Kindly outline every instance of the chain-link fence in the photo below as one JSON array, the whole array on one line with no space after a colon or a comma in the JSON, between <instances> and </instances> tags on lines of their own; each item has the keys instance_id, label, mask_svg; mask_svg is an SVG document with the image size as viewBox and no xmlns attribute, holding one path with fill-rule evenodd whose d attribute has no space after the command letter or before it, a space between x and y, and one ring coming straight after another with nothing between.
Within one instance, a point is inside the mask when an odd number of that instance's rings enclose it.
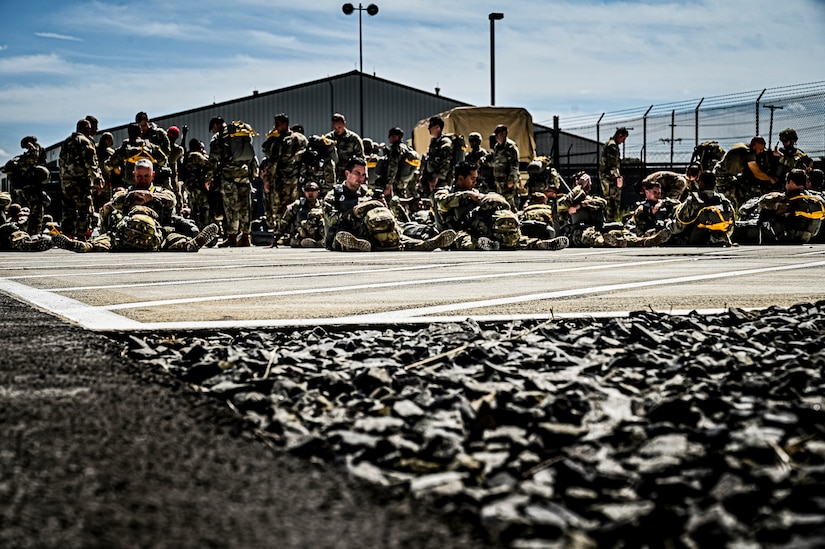
<instances>
[{"instance_id":1,"label":"chain-link fence","mask_svg":"<svg viewBox=\"0 0 825 549\"><path fill-rule=\"evenodd\" d=\"M636 160L643 165L658 169L685 166L690 160L695 146L704 141L715 140L726 150L735 143L748 142L754 135L762 135L771 147L776 145L778 133L785 128L794 128L800 137L797 146L820 164L825 153L825 81L806 84L780 87L639 108L588 116L565 118L560 119L560 127L563 131L594 140L599 155L603 143L612 136L616 128L623 126L631 131L623 147L623 157Z\"/></svg>"}]
</instances>

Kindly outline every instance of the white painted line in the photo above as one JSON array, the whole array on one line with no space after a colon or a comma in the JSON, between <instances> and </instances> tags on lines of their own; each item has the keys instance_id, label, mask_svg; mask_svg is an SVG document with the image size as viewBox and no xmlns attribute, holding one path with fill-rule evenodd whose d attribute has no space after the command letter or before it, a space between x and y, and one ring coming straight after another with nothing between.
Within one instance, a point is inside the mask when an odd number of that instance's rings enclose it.
<instances>
[{"instance_id":1,"label":"white painted line","mask_svg":"<svg viewBox=\"0 0 825 549\"><path fill-rule=\"evenodd\" d=\"M750 275L755 274L820 267L825 266L825 260L819 262L725 272L702 275L694 275L690 276L606 285L531 294L486 300L473 301L437 306L419 308L351 317L346 317L341 320L374 319L398 322L406 316L418 317L424 315L436 315L447 312L478 308L499 306L532 301L546 300L639 288L665 285Z\"/></svg>"},{"instance_id":2,"label":"white painted line","mask_svg":"<svg viewBox=\"0 0 825 549\"><path fill-rule=\"evenodd\" d=\"M61 288L53 288L49 291L58 292L80 291L137 287L174 286L190 284L212 284L220 282L230 282L250 280L264 281L269 280L305 278L313 278L333 276L347 276L355 274L362 274L426 270L434 268L453 267L462 267L468 263L444 263L399 267L365 269L346 271L337 271L314 273L301 273L285 275L214 278L210 278L206 280L181 280L110 285L65 287Z\"/></svg>"},{"instance_id":3,"label":"white painted line","mask_svg":"<svg viewBox=\"0 0 825 549\"><path fill-rule=\"evenodd\" d=\"M533 271L521 271L473 276L475 277L460 276L381 283L377 283L321 288L315 288L244 294L209 296L117 304L99 307L108 310L117 310L158 307L191 303L272 297L282 296L346 292L358 290L448 283L453 282L465 282L469 280L480 280L572 272L610 269L676 262L693 261L697 258L673 258L658 260L632 262L569 268L561 268Z\"/></svg>"},{"instance_id":4,"label":"white painted line","mask_svg":"<svg viewBox=\"0 0 825 549\"><path fill-rule=\"evenodd\" d=\"M76 323L88 329L101 331L110 330L129 330L141 328L141 323L118 315L51 292L37 289L6 279L0 278L0 290L26 301L40 308Z\"/></svg>"}]
</instances>

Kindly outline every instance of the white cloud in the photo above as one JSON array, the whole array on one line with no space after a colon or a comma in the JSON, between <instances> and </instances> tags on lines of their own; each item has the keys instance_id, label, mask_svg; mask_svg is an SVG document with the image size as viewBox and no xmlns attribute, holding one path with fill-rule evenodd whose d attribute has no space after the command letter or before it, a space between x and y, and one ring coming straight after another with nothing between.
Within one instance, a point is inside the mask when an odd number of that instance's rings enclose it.
<instances>
[{"instance_id":1,"label":"white cloud","mask_svg":"<svg viewBox=\"0 0 825 549\"><path fill-rule=\"evenodd\" d=\"M71 41L82 41L82 39L77 37L48 32L35 32L34 35L45 38L52 38L60 40Z\"/></svg>"},{"instance_id":2,"label":"white cloud","mask_svg":"<svg viewBox=\"0 0 825 549\"><path fill-rule=\"evenodd\" d=\"M9 75L43 74L60 75L74 75L75 71L83 69L83 67L73 66L65 61L66 60L55 54L45 54L41 55L29 55L5 58L0 58L0 74ZM25 89L26 84L18 84L18 88Z\"/></svg>"}]
</instances>

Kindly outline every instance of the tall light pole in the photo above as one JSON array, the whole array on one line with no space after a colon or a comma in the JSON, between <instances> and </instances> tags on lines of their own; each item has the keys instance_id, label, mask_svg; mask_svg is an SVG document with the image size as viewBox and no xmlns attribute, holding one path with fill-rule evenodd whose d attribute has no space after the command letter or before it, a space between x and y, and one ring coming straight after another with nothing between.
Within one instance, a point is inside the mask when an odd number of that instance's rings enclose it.
<instances>
[{"instance_id":1,"label":"tall light pole","mask_svg":"<svg viewBox=\"0 0 825 549\"><path fill-rule=\"evenodd\" d=\"M488 15L490 23L490 64L491 86L491 105L495 106L495 29L495 20L503 20L504 14L499 12L493 12Z\"/></svg>"},{"instance_id":2,"label":"tall light pole","mask_svg":"<svg viewBox=\"0 0 825 549\"><path fill-rule=\"evenodd\" d=\"M362 29L362 11L366 11L371 16L376 15L379 10L378 6L374 4L369 4L365 9L360 2L357 9L351 3L347 3L342 6L342 10L345 15L351 15L356 9L359 13L359 58L360 62L359 79L360 122L360 126L361 136L364 137L364 107L363 84L363 52Z\"/></svg>"}]
</instances>

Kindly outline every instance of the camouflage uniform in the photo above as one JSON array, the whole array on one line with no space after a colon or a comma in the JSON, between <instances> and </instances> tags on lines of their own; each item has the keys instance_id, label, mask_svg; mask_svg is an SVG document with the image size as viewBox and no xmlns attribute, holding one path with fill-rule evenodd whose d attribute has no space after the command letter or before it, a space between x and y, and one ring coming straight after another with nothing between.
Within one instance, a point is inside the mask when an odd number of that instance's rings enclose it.
<instances>
[{"instance_id":1,"label":"camouflage uniform","mask_svg":"<svg viewBox=\"0 0 825 549\"><path fill-rule=\"evenodd\" d=\"M431 138L426 158L425 171L430 178L438 176L437 187L449 187L453 181L453 156L452 141L447 135L443 134L438 137ZM429 187L422 189L424 195L429 195ZM429 180L424 183L429 186Z\"/></svg>"},{"instance_id":2,"label":"camouflage uniform","mask_svg":"<svg viewBox=\"0 0 825 549\"><path fill-rule=\"evenodd\" d=\"M102 143L98 143L96 147L97 152L98 164L104 177L105 185L103 189L97 189L93 198L95 210L99 211L102 206L112 198L114 189L122 184L122 178L114 173L111 167L110 160L115 153L115 149Z\"/></svg>"},{"instance_id":3,"label":"camouflage uniform","mask_svg":"<svg viewBox=\"0 0 825 549\"><path fill-rule=\"evenodd\" d=\"M270 132L264 145L264 149L267 155L267 167L269 182L269 191L265 193L266 212L267 222L273 228L278 226L278 221L283 214L288 204L298 199L298 191L302 166L301 158L308 146L308 140L304 135L287 129L284 133Z\"/></svg>"},{"instance_id":4,"label":"camouflage uniform","mask_svg":"<svg viewBox=\"0 0 825 549\"><path fill-rule=\"evenodd\" d=\"M528 195L538 192L543 192L545 188L550 187L560 189L567 184L559 173L552 165L552 158L545 156L539 156L529 163L527 170L528 174L527 189Z\"/></svg>"},{"instance_id":5,"label":"camouflage uniform","mask_svg":"<svg viewBox=\"0 0 825 549\"><path fill-rule=\"evenodd\" d=\"M605 224L605 213L607 206L607 200L602 197L588 196L578 184L571 192L560 196L557 201L558 215L566 221L561 230L570 240L570 245L574 247L602 247L613 248L655 246L665 242L670 235L669 231L661 231L643 236L639 236L617 223ZM572 206L578 206L577 210L572 214L568 212Z\"/></svg>"},{"instance_id":6,"label":"camouflage uniform","mask_svg":"<svg viewBox=\"0 0 825 549\"><path fill-rule=\"evenodd\" d=\"M0 225L0 250L9 251L18 251L25 252L44 251L50 249L52 246L51 236L44 234L37 234L31 235L23 230L16 222L10 222Z\"/></svg>"},{"instance_id":7,"label":"camouflage uniform","mask_svg":"<svg viewBox=\"0 0 825 549\"><path fill-rule=\"evenodd\" d=\"M24 205L28 206L30 210L26 226L21 229L32 235L40 234L43 229L43 217L47 199L44 193L44 183L49 179L50 173L46 165L45 151L38 143L33 143L33 147L6 164L4 171L9 175L13 188L19 192Z\"/></svg>"},{"instance_id":8,"label":"camouflage uniform","mask_svg":"<svg viewBox=\"0 0 825 549\"><path fill-rule=\"evenodd\" d=\"M418 173L418 165L410 164L412 158L417 156L408 145L400 141L388 147L386 154L387 170L387 181L392 187L394 195L401 198L409 198L417 196L416 181Z\"/></svg>"},{"instance_id":9,"label":"camouflage uniform","mask_svg":"<svg viewBox=\"0 0 825 549\"><path fill-rule=\"evenodd\" d=\"M338 184L327 193L323 202L323 209L325 232L325 247L330 250L342 251L335 239L336 234L341 231L346 231L360 238L364 238L368 236L363 225L355 216L353 210L360 200L368 194L368 189L366 185L361 185L355 193L342 184Z\"/></svg>"},{"instance_id":10,"label":"camouflage uniform","mask_svg":"<svg viewBox=\"0 0 825 549\"><path fill-rule=\"evenodd\" d=\"M517 204L521 190L522 185L520 180L519 165L519 152L515 142L508 138L502 143L496 143L492 153L491 164L496 187L496 191L507 199L513 209L517 209Z\"/></svg>"},{"instance_id":11,"label":"camouflage uniform","mask_svg":"<svg viewBox=\"0 0 825 549\"><path fill-rule=\"evenodd\" d=\"M213 186L219 188L221 197L223 201L225 233L226 239L235 239L239 233L249 234L251 229L251 178L257 176L258 166L255 160L243 163L234 162L229 146L229 127L225 126L211 137L210 144L209 159L214 167Z\"/></svg>"},{"instance_id":12,"label":"camouflage uniform","mask_svg":"<svg viewBox=\"0 0 825 549\"><path fill-rule=\"evenodd\" d=\"M137 160L145 158L152 162L156 174L159 174L162 168L166 166L168 162L168 158L164 152L157 146L138 137L133 139L126 139L122 144L109 158L105 169L109 170L122 178L122 182L127 186L131 186L135 183L133 175L134 165ZM160 185L167 188L172 189L166 185Z\"/></svg>"},{"instance_id":13,"label":"camouflage uniform","mask_svg":"<svg viewBox=\"0 0 825 549\"><path fill-rule=\"evenodd\" d=\"M189 152L184 160L180 171L182 178L183 188L187 195L193 218L199 227L204 227L209 224L216 221L213 216L210 207L206 183L211 180L214 166L203 152L194 150Z\"/></svg>"},{"instance_id":14,"label":"camouflage uniform","mask_svg":"<svg viewBox=\"0 0 825 549\"><path fill-rule=\"evenodd\" d=\"M713 245L730 246L734 228L734 208L730 200L720 193L710 190L705 190L697 192L690 193L684 202L676 209L673 226L674 242L689 245Z\"/></svg>"},{"instance_id":15,"label":"camouflage uniform","mask_svg":"<svg viewBox=\"0 0 825 549\"><path fill-rule=\"evenodd\" d=\"M345 128L343 133L339 135L332 131L324 136L335 143L336 151L338 158L335 165L336 175L336 183L343 181L345 177L345 167L350 158L355 157L359 157L363 158L365 154L362 139L357 133Z\"/></svg>"},{"instance_id":16,"label":"camouflage uniform","mask_svg":"<svg viewBox=\"0 0 825 549\"><path fill-rule=\"evenodd\" d=\"M93 206L92 191L92 186L102 179L102 174L99 167L94 143L84 134L76 131L62 143L59 159L59 163L63 198L63 218L61 226L63 232L73 235L84 241L92 224L92 210Z\"/></svg>"},{"instance_id":17,"label":"camouflage uniform","mask_svg":"<svg viewBox=\"0 0 825 549\"><path fill-rule=\"evenodd\" d=\"M669 220L674 218L676 210L681 203L677 200L670 198L664 198L657 201L645 200L638 203L636 209L633 211L631 221L633 230L639 237L666 228Z\"/></svg>"},{"instance_id":18,"label":"camouflage uniform","mask_svg":"<svg viewBox=\"0 0 825 549\"><path fill-rule=\"evenodd\" d=\"M281 219L278 231L288 242L291 247L302 247L302 241L310 239L323 246L325 241L324 226L323 204L320 200L312 204L305 196L288 205Z\"/></svg>"},{"instance_id":19,"label":"camouflage uniform","mask_svg":"<svg viewBox=\"0 0 825 549\"><path fill-rule=\"evenodd\" d=\"M168 166L170 169L170 185L176 197L178 208L182 207L184 203L181 188L181 182L179 179L179 168L183 159L184 152L184 148L176 143L170 143L170 151L168 157Z\"/></svg>"},{"instance_id":20,"label":"camouflage uniform","mask_svg":"<svg viewBox=\"0 0 825 549\"><path fill-rule=\"evenodd\" d=\"M322 195L326 195L336 184L336 168L338 157L334 142L325 136L313 135L308 138L307 150L302 156L302 181L313 181L319 184Z\"/></svg>"},{"instance_id":21,"label":"camouflage uniform","mask_svg":"<svg viewBox=\"0 0 825 549\"><path fill-rule=\"evenodd\" d=\"M640 182L639 187L643 188L649 183L654 182L659 184L662 190L662 196L679 201L687 189L688 184L687 179L684 175L671 171L664 170L651 173Z\"/></svg>"},{"instance_id":22,"label":"camouflage uniform","mask_svg":"<svg viewBox=\"0 0 825 549\"><path fill-rule=\"evenodd\" d=\"M618 217L621 204L621 199L622 189L618 187L617 179L620 175L621 159L620 149L614 138L610 138L605 145L603 153L600 159L599 172L599 178L601 187L602 195L606 200L606 207L605 214L608 221L615 221Z\"/></svg>"},{"instance_id":23,"label":"camouflage uniform","mask_svg":"<svg viewBox=\"0 0 825 549\"><path fill-rule=\"evenodd\" d=\"M819 234L825 212L825 202L819 194L804 190L789 190L785 192L775 192L767 194L759 198L756 205L756 214L758 218L760 239L758 243L797 243L806 244Z\"/></svg>"}]
</instances>

